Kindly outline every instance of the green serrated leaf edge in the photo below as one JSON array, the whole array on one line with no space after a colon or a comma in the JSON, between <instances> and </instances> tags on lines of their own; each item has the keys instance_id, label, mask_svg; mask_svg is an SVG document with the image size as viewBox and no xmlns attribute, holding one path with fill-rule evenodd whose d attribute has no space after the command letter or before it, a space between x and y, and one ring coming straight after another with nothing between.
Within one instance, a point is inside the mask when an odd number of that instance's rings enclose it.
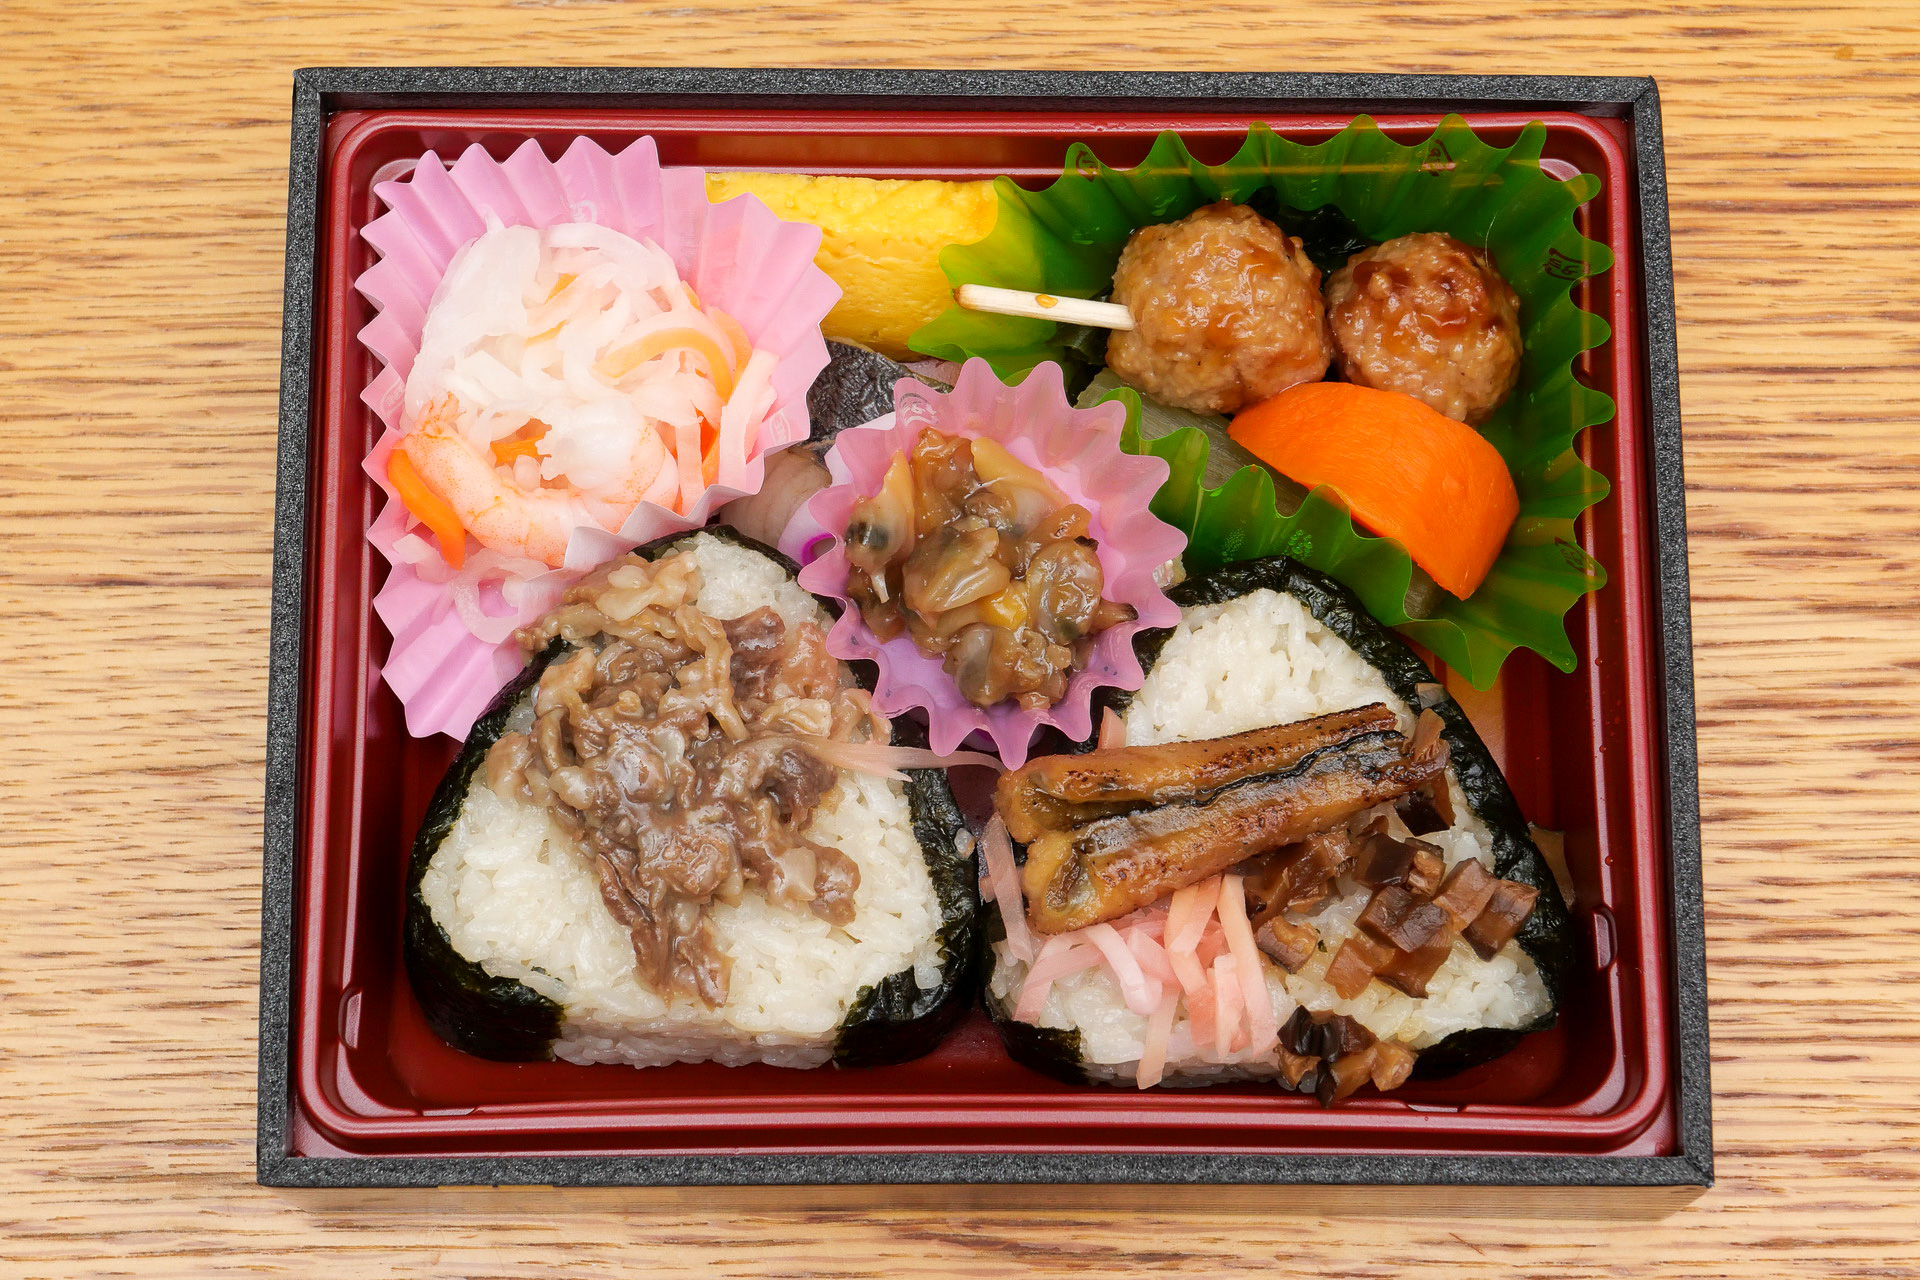
<instances>
[{"instance_id":1,"label":"green serrated leaf edge","mask_svg":"<svg viewBox=\"0 0 1920 1280\"><path fill-rule=\"evenodd\" d=\"M1108 398L1132 399L1125 447L1166 459L1172 473L1153 503L1153 514L1187 532L1189 572L1268 554L1287 553L1353 588L1376 618L1403 631L1480 689L1490 687L1511 651L1528 647L1565 672L1577 665L1564 616L1580 596L1605 586L1606 572L1575 542L1574 520L1611 491L1607 480L1579 459L1573 448L1581 431L1613 418L1614 401L1575 379L1573 361L1611 336L1608 323L1572 302L1572 285L1613 266L1610 249L1578 233L1574 212L1601 189L1593 174L1558 181L1539 167L1547 128L1535 121L1506 149L1488 145L1458 116L1448 116L1425 141L1397 144L1364 115L1328 141L1308 147L1255 124L1235 156L1217 167L1199 162L1176 133L1162 133L1141 165L1112 170L1083 142L1069 148L1062 177L1042 191L1027 191L1005 176L995 181L1000 203L996 227L984 240L943 250L941 263L952 284L976 283L1078 296L1104 295L1121 248L1137 227L1178 218L1214 200L1244 201L1269 186L1283 204L1308 211L1332 203L1374 241L1430 229L1488 250L1519 296L1525 355L1516 391L1481 430L1506 459L1520 497L1520 517L1489 577L1467 601L1449 601L1430 618L1413 619L1403 609L1412 563L1399 543L1359 532L1335 497L1317 490L1291 517L1278 514L1270 476L1249 466L1216 490L1201 484L1209 443L1196 429L1144 441L1137 432L1138 398L1125 389ZM1006 379L1048 360L1071 362L1072 330L1044 321L966 311L955 306L915 333L914 350L950 360L985 358Z\"/></svg>"}]
</instances>

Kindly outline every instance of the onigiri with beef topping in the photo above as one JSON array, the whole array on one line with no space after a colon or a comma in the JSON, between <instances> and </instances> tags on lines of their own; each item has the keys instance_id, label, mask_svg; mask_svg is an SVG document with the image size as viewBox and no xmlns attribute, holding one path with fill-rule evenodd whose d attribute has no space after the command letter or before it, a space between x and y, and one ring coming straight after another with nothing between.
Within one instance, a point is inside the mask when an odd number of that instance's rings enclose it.
<instances>
[{"instance_id":1,"label":"onigiri with beef topping","mask_svg":"<svg viewBox=\"0 0 1920 1280\"><path fill-rule=\"evenodd\" d=\"M710 530L676 537L600 567L519 638L534 658L478 725L440 788L415 848L408 929L407 963L430 1024L455 1046L488 1057L654 1066L677 1061L761 1062L792 1067L899 1060L927 1050L957 1011L972 948L971 840L928 751L898 743L851 668L825 651L828 611L793 582L794 566L769 548Z\"/></svg>"}]
</instances>

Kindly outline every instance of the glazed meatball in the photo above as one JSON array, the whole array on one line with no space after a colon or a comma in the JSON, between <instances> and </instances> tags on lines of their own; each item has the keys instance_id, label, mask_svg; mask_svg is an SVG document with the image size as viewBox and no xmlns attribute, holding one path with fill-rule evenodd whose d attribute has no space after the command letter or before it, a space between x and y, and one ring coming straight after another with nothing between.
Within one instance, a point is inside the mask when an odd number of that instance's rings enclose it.
<instances>
[{"instance_id":1,"label":"glazed meatball","mask_svg":"<svg viewBox=\"0 0 1920 1280\"><path fill-rule=\"evenodd\" d=\"M1324 375L1332 357L1318 270L1295 239L1246 206L1220 202L1200 209L1178 221L1137 230L1123 250L1115 272L1112 299L1131 309L1137 327L1111 336L1107 363L1121 379L1165 404L1200 411L1230 413Z\"/></svg>"},{"instance_id":2,"label":"glazed meatball","mask_svg":"<svg viewBox=\"0 0 1920 1280\"><path fill-rule=\"evenodd\" d=\"M1329 281L1330 322L1341 374L1350 383L1412 395L1448 417L1474 425L1489 418L1511 391L1519 375L1522 352L1517 297L1485 253L1441 233L1416 233L1389 241L1353 256Z\"/></svg>"}]
</instances>

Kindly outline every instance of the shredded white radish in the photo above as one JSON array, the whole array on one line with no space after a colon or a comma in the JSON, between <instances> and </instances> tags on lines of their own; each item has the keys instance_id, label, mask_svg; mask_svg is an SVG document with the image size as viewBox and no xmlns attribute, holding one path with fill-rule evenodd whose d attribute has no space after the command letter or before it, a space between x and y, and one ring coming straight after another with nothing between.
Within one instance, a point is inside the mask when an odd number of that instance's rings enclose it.
<instances>
[{"instance_id":1,"label":"shredded white radish","mask_svg":"<svg viewBox=\"0 0 1920 1280\"><path fill-rule=\"evenodd\" d=\"M479 586L472 581L457 578L448 584L450 598L462 622L475 637L488 644L502 644L521 626L516 613L500 616L490 615L482 609L479 598Z\"/></svg>"},{"instance_id":2,"label":"shredded white radish","mask_svg":"<svg viewBox=\"0 0 1920 1280\"><path fill-rule=\"evenodd\" d=\"M547 571L544 565L481 548L468 554L461 569L456 572L437 559L423 564L423 578L435 570L448 576L438 579L447 585L448 595L463 624L477 638L488 644L504 643L518 628L531 624L550 602L543 594L539 600L529 599L524 589L527 580ZM509 611L503 614L492 613L483 604L483 593L490 587L496 590Z\"/></svg>"},{"instance_id":3,"label":"shredded white radish","mask_svg":"<svg viewBox=\"0 0 1920 1280\"><path fill-rule=\"evenodd\" d=\"M735 460L741 462L745 460L744 444L748 436L745 426L762 418L772 399L772 378L777 362L772 352L756 349L741 371L733 394L722 411L720 424L723 437L733 444L742 446Z\"/></svg>"},{"instance_id":4,"label":"shredded white radish","mask_svg":"<svg viewBox=\"0 0 1920 1280\"><path fill-rule=\"evenodd\" d=\"M416 565L433 562L441 562L438 550L424 538L417 534L409 533L396 540L393 548L395 556L402 562Z\"/></svg>"},{"instance_id":5,"label":"shredded white radish","mask_svg":"<svg viewBox=\"0 0 1920 1280\"><path fill-rule=\"evenodd\" d=\"M618 534L644 502L689 514L724 476L736 483L773 407L774 354L752 347L736 322L693 298L670 256L658 246L590 222L543 228L494 225L457 252L430 305L406 388L404 463L479 546L538 568L503 567L486 580L512 603L511 583L562 565L572 533L589 527ZM435 573L445 561L415 534L395 553L429 581L445 581L462 620L483 640L501 634L477 579Z\"/></svg>"}]
</instances>

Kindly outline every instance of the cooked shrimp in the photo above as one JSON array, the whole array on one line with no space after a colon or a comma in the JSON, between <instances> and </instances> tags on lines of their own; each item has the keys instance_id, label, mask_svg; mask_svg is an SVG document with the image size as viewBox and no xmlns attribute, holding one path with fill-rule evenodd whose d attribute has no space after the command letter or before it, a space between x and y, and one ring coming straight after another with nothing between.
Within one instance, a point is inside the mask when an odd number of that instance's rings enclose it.
<instances>
[{"instance_id":1,"label":"cooked shrimp","mask_svg":"<svg viewBox=\"0 0 1920 1280\"><path fill-rule=\"evenodd\" d=\"M500 552L528 557L557 568L562 564L571 531L582 526L596 526L615 533L647 493L649 483L665 469L666 449L656 433L642 430L632 463L616 486L613 501L598 501L574 488L538 484L524 485L517 476L526 472L497 462L491 452L477 447L458 429L458 402L449 394L433 404L398 444L427 487L451 508L463 528L482 544Z\"/></svg>"}]
</instances>

